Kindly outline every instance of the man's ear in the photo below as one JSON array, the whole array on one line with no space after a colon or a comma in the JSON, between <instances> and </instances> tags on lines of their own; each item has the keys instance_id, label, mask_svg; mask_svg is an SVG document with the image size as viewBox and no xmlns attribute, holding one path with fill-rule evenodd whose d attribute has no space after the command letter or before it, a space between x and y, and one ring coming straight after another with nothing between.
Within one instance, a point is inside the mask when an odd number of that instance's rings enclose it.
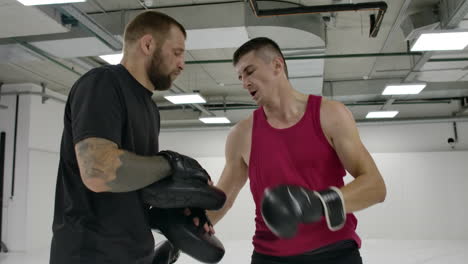
<instances>
[{"instance_id":1,"label":"man's ear","mask_svg":"<svg viewBox=\"0 0 468 264\"><path fill-rule=\"evenodd\" d=\"M284 61L280 56L279 58L278 56L273 59L273 63L274 69L276 74L278 74L282 72L284 72L284 66L285 68Z\"/></svg>"},{"instance_id":2,"label":"man's ear","mask_svg":"<svg viewBox=\"0 0 468 264\"><path fill-rule=\"evenodd\" d=\"M147 55L151 55L153 50L155 49L156 42L154 38L151 34L147 34L143 36L139 39L140 48L143 54Z\"/></svg>"}]
</instances>

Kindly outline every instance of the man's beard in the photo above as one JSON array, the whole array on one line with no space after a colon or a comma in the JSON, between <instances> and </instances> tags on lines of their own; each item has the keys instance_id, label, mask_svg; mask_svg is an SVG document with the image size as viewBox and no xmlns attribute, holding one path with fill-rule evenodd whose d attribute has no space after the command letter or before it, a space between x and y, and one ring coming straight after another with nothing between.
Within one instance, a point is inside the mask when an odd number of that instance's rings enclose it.
<instances>
[{"instance_id":1,"label":"man's beard","mask_svg":"<svg viewBox=\"0 0 468 264\"><path fill-rule=\"evenodd\" d=\"M162 91L168 90L171 86L172 82L170 74L164 74L163 72L164 68L163 61L161 56L161 52L159 49L154 52L149 69L147 74L148 74L150 80L155 88L155 90Z\"/></svg>"}]
</instances>

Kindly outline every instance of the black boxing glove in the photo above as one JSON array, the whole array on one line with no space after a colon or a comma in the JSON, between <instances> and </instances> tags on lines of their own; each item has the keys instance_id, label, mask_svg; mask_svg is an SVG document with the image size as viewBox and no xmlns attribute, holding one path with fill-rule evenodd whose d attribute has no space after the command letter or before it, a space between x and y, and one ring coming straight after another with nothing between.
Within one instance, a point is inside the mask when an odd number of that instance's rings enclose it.
<instances>
[{"instance_id":1,"label":"black boxing glove","mask_svg":"<svg viewBox=\"0 0 468 264\"><path fill-rule=\"evenodd\" d=\"M338 188L334 187L318 192L307 189L299 186L285 185L281 185L273 188L267 188L264 193L261 210L264 221L271 231L279 237L288 238L295 237L299 223L311 223L319 221L324 215L329 229L333 231L339 230L344 226L346 219L343 196Z\"/></svg>"},{"instance_id":2,"label":"black boxing glove","mask_svg":"<svg viewBox=\"0 0 468 264\"><path fill-rule=\"evenodd\" d=\"M209 175L206 171L196 160L192 158L178 153L173 151L165 150L166 151L161 151L157 154L163 157L168 161L170 165L172 170L172 174L171 176L175 181L179 180L183 180L189 178L192 180L196 180L201 182L207 184L210 179L211 179Z\"/></svg>"},{"instance_id":3,"label":"black boxing glove","mask_svg":"<svg viewBox=\"0 0 468 264\"><path fill-rule=\"evenodd\" d=\"M195 259L204 263L218 263L223 258L225 251L223 244L221 242L216 236L205 231L204 226L206 224L212 226L204 210L199 208L190 208L191 214L187 216L184 213L184 209L164 209L153 207L149 211L149 221L151 228L157 230L169 240L173 247L178 249ZM199 225L195 227L193 220L194 217L198 217L199 221Z\"/></svg>"},{"instance_id":4,"label":"black boxing glove","mask_svg":"<svg viewBox=\"0 0 468 264\"><path fill-rule=\"evenodd\" d=\"M171 176L156 182L142 189L141 192L143 202L154 207L163 208L184 208L193 207L211 210L218 210L223 207L226 200L226 196L224 192L217 187L209 185L210 176L196 160L187 156L171 151L162 151L157 154L168 160L171 167L172 172Z\"/></svg>"},{"instance_id":5,"label":"black boxing glove","mask_svg":"<svg viewBox=\"0 0 468 264\"><path fill-rule=\"evenodd\" d=\"M155 250L155 252L152 264L171 264L175 263L178 259L180 255L180 250L176 248L167 240L166 240L156 245Z\"/></svg>"}]
</instances>

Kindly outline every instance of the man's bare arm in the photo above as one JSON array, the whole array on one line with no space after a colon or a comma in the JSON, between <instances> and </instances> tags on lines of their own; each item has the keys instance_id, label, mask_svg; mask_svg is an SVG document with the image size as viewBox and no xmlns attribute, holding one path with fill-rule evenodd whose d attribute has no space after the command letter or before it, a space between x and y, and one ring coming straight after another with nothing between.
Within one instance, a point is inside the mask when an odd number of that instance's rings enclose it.
<instances>
[{"instance_id":1,"label":"man's bare arm","mask_svg":"<svg viewBox=\"0 0 468 264\"><path fill-rule=\"evenodd\" d=\"M380 202L384 201L386 194L386 189L384 181L373 159L361 141L359 135L352 113L341 103L334 101L329 101L323 103L325 109L321 110L324 115L321 119L325 134L331 137L333 147L337 153L346 170L356 179L341 188L345 202L345 207L347 212L352 212L364 209Z\"/></svg>"},{"instance_id":2,"label":"man's bare arm","mask_svg":"<svg viewBox=\"0 0 468 264\"><path fill-rule=\"evenodd\" d=\"M248 177L248 168L242 157L242 148L247 133L244 130L249 129L246 125L246 119L237 124L230 133L226 142L226 163L220 178L216 186L225 192L227 197L225 205L220 210L214 211L207 211L207 214L214 226L228 211L233 206L234 202L243 186L245 185Z\"/></svg>"},{"instance_id":3,"label":"man's bare arm","mask_svg":"<svg viewBox=\"0 0 468 264\"><path fill-rule=\"evenodd\" d=\"M141 156L119 149L117 145L113 142L102 138L88 138L79 142L74 146L82 180L86 187L92 191L97 192L127 192L137 190L147 186L170 175L171 169L167 160L161 156Z\"/></svg>"}]
</instances>

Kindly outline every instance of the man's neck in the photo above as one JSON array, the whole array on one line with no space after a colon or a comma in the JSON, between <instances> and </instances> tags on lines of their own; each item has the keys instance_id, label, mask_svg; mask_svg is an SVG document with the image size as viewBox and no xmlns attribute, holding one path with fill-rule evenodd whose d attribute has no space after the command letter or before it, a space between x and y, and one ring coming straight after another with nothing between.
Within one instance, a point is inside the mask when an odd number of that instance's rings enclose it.
<instances>
[{"instance_id":1,"label":"man's neck","mask_svg":"<svg viewBox=\"0 0 468 264\"><path fill-rule=\"evenodd\" d=\"M123 58L121 62L121 63L137 81L143 86L147 89L152 92L156 89L155 88L151 81L149 79L144 66L140 61L140 63L136 63L135 61L130 60L126 58Z\"/></svg>"},{"instance_id":2,"label":"man's neck","mask_svg":"<svg viewBox=\"0 0 468 264\"><path fill-rule=\"evenodd\" d=\"M298 121L303 115L305 111L308 99L308 95L297 92L288 82L288 86L278 87L276 94L273 95L271 101L263 106L265 114L269 120L274 120L278 121L282 123L293 123Z\"/></svg>"}]
</instances>

